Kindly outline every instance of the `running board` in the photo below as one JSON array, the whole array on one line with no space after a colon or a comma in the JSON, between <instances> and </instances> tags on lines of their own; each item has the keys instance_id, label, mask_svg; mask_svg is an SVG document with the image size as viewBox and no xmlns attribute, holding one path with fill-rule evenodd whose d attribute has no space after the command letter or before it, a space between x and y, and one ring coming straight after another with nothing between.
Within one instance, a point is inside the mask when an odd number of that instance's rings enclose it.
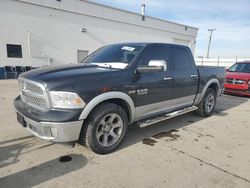
<instances>
[{"instance_id":1,"label":"running board","mask_svg":"<svg viewBox=\"0 0 250 188\"><path fill-rule=\"evenodd\" d=\"M176 111L166 114L159 116L153 117L152 119L148 119L143 121L140 121L136 123L141 128L157 123L168 119L173 118L180 115L193 111L199 109L195 106L190 106L192 107L188 107L181 110Z\"/></svg>"}]
</instances>

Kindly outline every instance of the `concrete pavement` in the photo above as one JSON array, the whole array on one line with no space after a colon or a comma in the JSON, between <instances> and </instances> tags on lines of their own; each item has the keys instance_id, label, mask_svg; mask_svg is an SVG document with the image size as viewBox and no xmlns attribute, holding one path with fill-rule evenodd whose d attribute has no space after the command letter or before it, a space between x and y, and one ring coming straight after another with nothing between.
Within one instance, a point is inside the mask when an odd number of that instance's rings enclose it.
<instances>
[{"instance_id":1,"label":"concrete pavement","mask_svg":"<svg viewBox=\"0 0 250 188\"><path fill-rule=\"evenodd\" d=\"M215 114L208 118L201 118L191 113L150 126L142 129L134 127L130 128L123 144L116 152L104 156L95 154L78 145L73 148L63 145L55 144L44 141L29 134L17 123L12 101L18 94L17 80L0 81L0 180L0 187L6 188L11 187L107 187L181 187L187 188L198 187L223 187L227 188L240 187L250 187L250 98L225 95L219 98ZM60 162L59 158L65 155L71 156L72 160L68 162Z\"/></svg>"}]
</instances>

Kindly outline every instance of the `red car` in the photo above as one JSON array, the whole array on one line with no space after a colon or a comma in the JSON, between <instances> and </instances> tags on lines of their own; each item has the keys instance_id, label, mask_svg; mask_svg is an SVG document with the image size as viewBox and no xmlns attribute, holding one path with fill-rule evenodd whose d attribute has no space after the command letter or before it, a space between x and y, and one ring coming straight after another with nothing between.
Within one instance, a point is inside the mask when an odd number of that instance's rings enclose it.
<instances>
[{"instance_id":1,"label":"red car","mask_svg":"<svg viewBox=\"0 0 250 188\"><path fill-rule=\"evenodd\" d=\"M225 87L225 91L224 93L234 94L241 95L250 96L250 61L245 61L243 62L238 62L233 65L227 70Z\"/></svg>"}]
</instances>

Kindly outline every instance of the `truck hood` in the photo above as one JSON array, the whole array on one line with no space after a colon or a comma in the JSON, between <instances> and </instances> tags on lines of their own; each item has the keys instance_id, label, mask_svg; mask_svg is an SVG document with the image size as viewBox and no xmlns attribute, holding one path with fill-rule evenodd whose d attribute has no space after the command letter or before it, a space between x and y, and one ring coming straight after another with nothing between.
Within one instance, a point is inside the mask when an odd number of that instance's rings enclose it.
<instances>
[{"instance_id":1,"label":"truck hood","mask_svg":"<svg viewBox=\"0 0 250 188\"><path fill-rule=\"evenodd\" d=\"M46 67L40 68L26 72L22 74L21 73L21 77L32 80L36 81L45 82L52 80L63 78L65 78L65 80L68 76L69 78L86 75L98 73L108 72L115 71L115 69L114 69L99 67L96 65L86 65L79 64L75 65L69 65L50 67Z\"/></svg>"},{"instance_id":2,"label":"truck hood","mask_svg":"<svg viewBox=\"0 0 250 188\"><path fill-rule=\"evenodd\" d=\"M75 85L81 83L81 85L84 84L92 84L98 81L99 83L103 81L103 78L109 78L109 76L112 76L111 72L118 72L120 71L116 69L106 68L100 67L96 65L88 65L79 64L75 65L66 65L62 66L48 67L40 68L26 72L20 75L20 77L39 82L46 85L49 89L58 89L62 87L72 88Z\"/></svg>"},{"instance_id":3,"label":"truck hood","mask_svg":"<svg viewBox=\"0 0 250 188\"><path fill-rule=\"evenodd\" d=\"M250 73L246 73L234 72L227 72L226 74L226 78L243 79L241 80L250 80Z\"/></svg>"}]
</instances>

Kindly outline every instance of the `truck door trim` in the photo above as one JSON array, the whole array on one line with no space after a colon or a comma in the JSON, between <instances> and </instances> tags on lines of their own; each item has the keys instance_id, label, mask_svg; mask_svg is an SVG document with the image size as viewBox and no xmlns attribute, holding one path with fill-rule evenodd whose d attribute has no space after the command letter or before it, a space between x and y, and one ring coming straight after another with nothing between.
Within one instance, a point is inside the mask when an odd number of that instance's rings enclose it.
<instances>
[{"instance_id":1,"label":"truck door trim","mask_svg":"<svg viewBox=\"0 0 250 188\"><path fill-rule=\"evenodd\" d=\"M174 110L180 107L187 106L191 106L192 104L192 102L187 102L183 103L183 101L187 101L193 96L187 96L185 97L174 99L169 100L155 103L147 105L140 106L135 108L135 121L136 121L142 118L142 117L146 117L151 115L156 114L162 111L163 113ZM164 106L164 108L161 107ZM176 105L173 105L174 104Z\"/></svg>"}]
</instances>

